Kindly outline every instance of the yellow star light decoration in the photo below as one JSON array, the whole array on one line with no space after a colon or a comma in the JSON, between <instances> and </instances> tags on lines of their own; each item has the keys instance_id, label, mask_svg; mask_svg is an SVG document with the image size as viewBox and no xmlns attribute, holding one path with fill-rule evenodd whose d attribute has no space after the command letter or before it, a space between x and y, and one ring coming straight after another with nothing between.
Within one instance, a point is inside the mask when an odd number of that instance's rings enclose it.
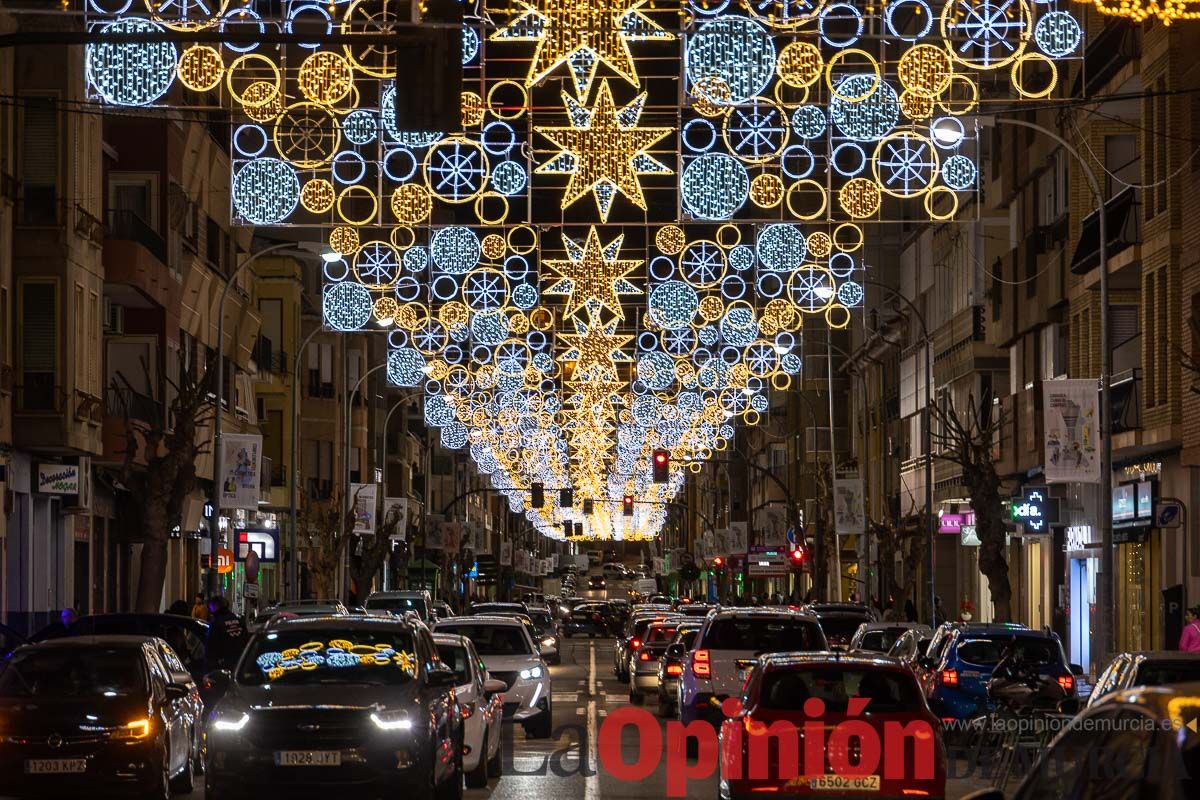
<instances>
[{"instance_id":1,"label":"yellow star light decoration","mask_svg":"<svg viewBox=\"0 0 1200 800\"><path fill-rule=\"evenodd\" d=\"M588 322L574 320L576 334L561 333L560 338L569 346L565 353L559 356L559 360L575 364L571 379L575 381L593 380L614 381L618 379L616 363L631 361L630 357L622 349L632 341L633 335L620 335L616 333L617 319L603 325L597 318L595 308L589 305Z\"/></svg>"},{"instance_id":2,"label":"yellow star light decoration","mask_svg":"<svg viewBox=\"0 0 1200 800\"><path fill-rule=\"evenodd\" d=\"M641 209L647 208L639 177L648 174L673 174L671 169L648 154L648 149L669 135L673 129L665 127L639 127L638 123L646 100L645 92L619 111L615 105L608 80L601 82L595 107L590 110L581 107L563 92L563 98L573 123L570 127L536 127L537 131L560 148L558 154L535 170L539 174L568 174L570 178L561 205L564 210L589 191L593 192L602 221L607 222L615 192L619 192Z\"/></svg>"},{"instance_id":3,"label":"yellow star light decoration","mask_svg":"<svg viewBox=\"0 0 1200 800\"><path fill-rule=\"evenodd\" d=\"M642 10L650 0L537 0L530 2L517 1L515 10L511 6L497 10L517 13L511 23L490 36L494 41L530 41L538 43L526 80L528 87L537 84L564 63L568 64L577 94L580 98L588 96L600 62L605 64L628 83L637 86L639 82L634 59L629 49L628 42L653 39L672 40L676 37L652 21Z\"/></svg>"},{"instance_id":4,"label":"yellow star light decoration","mask_svg":"<svg viewBox=\"0 0 1200 800\"><path fill-rule=\"evenodd\" d=\"M572 317L585 308L589 301L595 301L620 319L624 319L619 295L642 294L641 290L625 278L645 262L639 259L622 259L618 257L625 236L621 235L602 248L596 227L591 227L583 248L564 234L562 238L568 251L569 259L547 259L542 262L560 278L545 291L546 295L569 295L564 317Z\"/></svg>"}]
</instances>

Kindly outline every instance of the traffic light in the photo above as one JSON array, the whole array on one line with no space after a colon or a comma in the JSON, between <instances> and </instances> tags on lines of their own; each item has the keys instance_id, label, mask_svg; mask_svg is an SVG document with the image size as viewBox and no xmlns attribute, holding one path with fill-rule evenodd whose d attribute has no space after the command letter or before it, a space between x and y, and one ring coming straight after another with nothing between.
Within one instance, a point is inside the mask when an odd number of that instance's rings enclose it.
<instances>
[{"instance_id":1,"label":"traffic light","mask_svg":"<svg viewBox=\"0 0 1200 800\"><path fill-rule=\"evenodd\" d=\"M569 508L573 507L573 490L569 488L564 488L559 490L559 508Z\"/></svg>"},{"instance_id":2,"label":"traffic light","mask_svg":"<svg viewBox=\"0 0 1200 800\"><path fill-rule=\"evenodd\" d=\"M532 508L541 508L545 505L544 491L544 487L542 483L534 483L530 484L531 503Z\"/></svg>"},{"instance_id":3,"label":"traffic light","mask_svg":"<svg viewBox=\"0 0 1200 800\"><path fill-rule=\"evenodd\" d=\"M583 502L583 515L592 515L594 508L594 501L590 498L586 498Z\"/></svg>"},{"instance_id":4,"label":"traffic light","mask_svg":"<svg viewBox=\"0 0 1200 800\"><path fill-rule=\"evenodd\" d=\"M720 556L716 556L712 559L711 564L714 569L722 569L724 566L724 558Z\"/></svg>"},{"instance_id":5,"label":"traffic light","mask_svg":"<svg viewBox=\"0 0 1200 800\"><path fill-rule=\"evenodd\" d=\"M633 496L628 494L623 496L623 515L629 517L633 517L634 505L634 501Z\"/></svg>"},{"instance_id":6,"label":"traffic light","mask_svg":"<svg viewBox=\"0 0 1200 800\"><path fill-rule=\"evenodd\" d=\"M565 520L562 524L563 525L564 535L569 538L573 536L574 531L574 527L573 522L569 520Z\"/></svg>"},{"instance_id":7,"label":"traffic light","mask_svg":"<svg viewBox=\"0 0 1200 800\"><path fill-rule=\"evenodd\" d=\"M793 568L799 568L803 566L806 556L805 549L801 546L797 546L789 552L789 561Z\"/></svg>"},{"instance_id":8,"label":"traffic light","mask_svg":"<svg viewBox=\"0 0 1200 800\"><path fill-rule=\"evenodd\" d=\"M667 483L669 478L669 453L665 450L659 449L654 451L652 456L653 478L653 483Z\"/></svg>"}]
</instances>

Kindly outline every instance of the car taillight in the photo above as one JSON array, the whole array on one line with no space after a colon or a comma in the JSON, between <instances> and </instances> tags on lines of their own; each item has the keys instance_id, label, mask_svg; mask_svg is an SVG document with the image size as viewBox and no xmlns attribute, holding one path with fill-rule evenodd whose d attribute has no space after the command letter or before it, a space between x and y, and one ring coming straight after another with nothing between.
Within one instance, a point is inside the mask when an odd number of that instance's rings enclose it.
<instances>
[{"instance_id":1,"label":"car taillight","mask_svg":"<svg viewBox=\"0 0 1200 800\"><path fill-rule=\"evenodd\" d=\"M635 650L639 649L642 643L640 639L635 638L630 640L629 647L631 650Z\"/></svg>"},{"instance_id":2,"label":"car taillight","mask_svg":"<svg viewBox=\"0 0 1200 800\"><path fill-rule=\"evenodd\" d=\"M1058 685L1066 692L1070 693L1074 691L1075 687L1075 681L1073 675L1062 675L1057 678Z\"/></svg>"},{"instance_id":3,"label":"car taillight","mask_svg":"<svg viewBox=\"0 0 1200 800\"><path fill-rule=\"evenodd\" d=\"M944 686L951 687L957 687L959 684L959 677L956 669L944 669L939 672L939 683Z\"/></svg>"},{"instance_id":4,"label":"car taillight","mask_svg":"<svg viewBox=\"0 0 1200 800\"><path fill-rule=\"evenodd\" d=\"M644 651L640 653L639 658L642 661L648 661L652 660L652 656L650 652Z\"/></svg>"},{"instance_id":5,"label":"car taillight","mask_svg":"<svg viewBox=\"0 0 1200 800\"><path fill-rule=\"evenodd\" d=\"M705 678L711 677L711 673L710 652L706 649L694 651L692 655L692 668L693 672L696 677Z\"/></svg>"},{"instance_id":6,"label":"car taillight","mask_svg":"<svg viewBox=\"0 0 1200 800\"><path fill-rule=\"evenodd\" d=\"M667 675L674 676L678 676L682 674L683 670L682 665L678 664L671 664L667 666L665 671Z\"/></svg>"}]
</instances>

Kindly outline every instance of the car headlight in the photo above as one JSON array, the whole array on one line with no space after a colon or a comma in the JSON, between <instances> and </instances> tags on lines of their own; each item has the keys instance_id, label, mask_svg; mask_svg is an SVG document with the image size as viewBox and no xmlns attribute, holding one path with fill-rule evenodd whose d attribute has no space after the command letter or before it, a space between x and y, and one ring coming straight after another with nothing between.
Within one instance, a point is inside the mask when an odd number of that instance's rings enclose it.
<instances>
[{"instance_id":1,"label":"car headlight","mask_svg":"<svg viewBox=\"0 0 1200 800\"><path fill-rule=\"evenodd\" d=\"M554 637L550 636L545 636L541 641L542 646L552 646L556 643Z\"/></svg>"},{"instance_id":2,"label":"car headlight","mask_svg":"<svg viewBox=\"0 0 1200 800\"><path fill-rule=\"evenodd\" d=\"M214 720L213 727L214 731L235 732L241 731L246 725L250 719L249 714L245 712L241 712L239 716L219 716Z\"/></svg>"},{"instance_id":3,"label":"car headlight","mask_svg":"<svg viewBox=\"0 0 1200 800\"><path fill-rule=\"evenodd\" d=\"M526 680L540 678L543 673L543 671L540 665L531 668L522 670L518 673L520 678Z\"/></svg>"},{"instance_id":4,"label":"car headlight","mask_svg":"<svg viewBox=\"0 0 1200 800\"><path fill-rule=\"evenodd\" d=\"M146 738L150 735L152 728L151 720L147 719L140 719L129 723L123 727L115 729L112 733L111 738L115 740L137 740Z\"/></svg>"},{"instance_id":5,"label":"car headlight","mask_svg":"<svg viewBox=\"0 0 1200 800\"><path fill-rule=\"evenodd\" d=\"M407 712L403 711L378 711L372 713L370 717L375 726L381 730L388 731L410 731L413 727L413 723Z\"/></svg>"}]
</instances>

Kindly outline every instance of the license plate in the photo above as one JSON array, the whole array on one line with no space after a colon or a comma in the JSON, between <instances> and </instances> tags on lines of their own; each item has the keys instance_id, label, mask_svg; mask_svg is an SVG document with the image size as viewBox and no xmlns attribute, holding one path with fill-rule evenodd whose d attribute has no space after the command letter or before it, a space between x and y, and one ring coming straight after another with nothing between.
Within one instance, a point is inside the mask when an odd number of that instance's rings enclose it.
<instances>
[{"instance_id":1,"label":"license plate","mask_svg":"<svg viewBox=\"0 0 1200 800\"><path fill-rule=\"evenodd\" d=\"M839 791L862 792L880 792L880 775L862 776L822 775L809 777L809 785L812 791Z\"/></svg>"},{"instance_id":2,"label":"license plate","mask_svg":"<svg viewBox=\"0 0 1200 800\"><path fill-rule=\"evenodd\" d=\"M25 761L25 771L29 774L77 774L86 772L86 759L79 758L75 759L34 759Z\"/></svg>"},{"instance_id":3,"label":"license plate","mask_svg":"<svg viewBox=\"0 0 1200 800\"><path fill-rule=\"evenodd\" d=\"M276 754L276 764L280 766L341 766L341 751L280 751Z\"/></svg>"}]
</instances>

